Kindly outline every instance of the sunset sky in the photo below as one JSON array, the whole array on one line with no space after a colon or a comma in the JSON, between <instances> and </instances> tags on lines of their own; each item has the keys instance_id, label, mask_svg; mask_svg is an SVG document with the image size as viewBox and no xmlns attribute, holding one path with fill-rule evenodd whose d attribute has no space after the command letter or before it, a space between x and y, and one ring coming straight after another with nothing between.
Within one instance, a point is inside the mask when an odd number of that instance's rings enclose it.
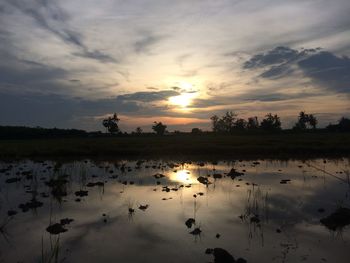
<instances>
[{"instance_id":1,"label":"sunset sky","mask_svg":"<svg viewBox=\"0 0 350 263\"><path fill-rule=\"evenodd\" d=\"M0 0L0 125L20 125L98 130L102 130L101 120L116 111L121 119L121 128L125 131L134 130L137 125L148 131L154 121L162 121L172 130L189 130L193 127L210 128L209 116L231 110L243 117L257 116L261 118L268 112L280 114L284 127L290 127L295 121L300 109L316 115L321 126L337 121L341 116L350 116L350 0L344 0L235 0L220 1L190 0L177 1L157 0L150 1L144 0Z\"/></svg>"}]
</instances>

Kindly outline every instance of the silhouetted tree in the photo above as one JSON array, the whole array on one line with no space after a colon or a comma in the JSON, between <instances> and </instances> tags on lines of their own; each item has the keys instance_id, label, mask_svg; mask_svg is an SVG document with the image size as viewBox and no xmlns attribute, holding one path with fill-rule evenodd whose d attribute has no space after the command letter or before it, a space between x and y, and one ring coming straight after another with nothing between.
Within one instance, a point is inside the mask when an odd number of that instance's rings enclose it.
<instances>
[{"instance_id":1,"label":"silhouetted tree","mask_svg":"<svg viewBox=\"0 0 350 263\"><path fill-rule=\"evenodd\" d=\"M343 117L339 120L338 127L340 131L350 131L350 119Z\"/></svg>"},{"instance_id":2,"label":"silhouetted tree","mask_svg":"<svg viewBox=\"0 0 350 263\"><path fill-rule=\"evenodd\" d=\"M315 116L311 114L307 114L303 111L302 110L299 114L297 123L295 125L293 128L294 129L301 130L305 130L308 126L308 125L314 129L315 129L317 124L317 120Z\"/></svg>"},{"instance_id":3,"label":"silhouetted tree","mask_svg":"<svg viewBox=\"0 0 350 263\"><path fill-rule=\"evenodd\" d=\"M306 125L308 121L308 115L304 113L306 112L301 111L299 114L298 118L298 122L296 123L295 128L300 129L306 129Z\"/></svg>"},{"instance_id":4,"label":"silhouetted tree","mask_svg":"<svg viewBox=\"0 0 350 263\"><path fill-rule=\"evenodd\" d=\"M219 117L216 115L214 115L210 118L212 122L212 128L213 132L219 132L219 127L218 123L219 121Z\"/></svg>"},{"instance_id":5,"label":"silhouetted tree","mask_svg":"<svg viewBox=\"0 0 350 263\"><path fill-rule=\"evenodd\" d=\"M237 115L231 111L227 111L223 117L220 119L222 119L223 127L224 132L232 132L235 125L235 120Z\"/></svg>"},{"instance_id":6,"label":"silhouetted tree","mask_svg":"<svg viewBox=\"0 0 350 263\"><path fill-rule=\"evenodd\" d=\"M327 130L332 131L349 132L350 132L350 119L343 117L338 121L338 124L329 124L326 128Z\"/></svg>"},{"instance_id":7,"label":"silhouetted tree","mask_svg":"<svg viewBox=\"0 0 350 263\"><path fill-rule=\"evenodd\" d=\"M216 115L215 115L211 117L213 130L214 132L227 133L232 132L234 129L236 117L236 113L235 115L232 111L228 111L220 118Z\"/></svg>"},{"instance_id":8,"label":"silhouetted tree","mask_svg":"<svg viewBox=\"0 0 350 263\"><path fill-rule=\"evenodd\" d=\"M245 130L247 127L247 121L241 118L240 118L236 120L234 124L234 128L238 130Z\"/></svg>"},{"instance_id":9,"label":"silhouetted tree","mask_svg":"<svg viewBox=\"0 0 350 263\"><path fill-rule=\"evenodd\" d=\"M103 125L106 129L106 131L110 132L112 134L120 132L118 125L118 123L120 120L117 116L117 115L115 112L112 117L108 117L107 119L104 119L102 123Z\"/></svg>"},{"instance_id":10,"label":"silhouetted tree","mask_svg":"<svg viewBox=\"0 0 350 263\"><path fill-rule=\"evenodd\" d=\"M255 117L249 117L248 120L247 125L247 129L251 130L256 129L260 128L259 127L259 124L258 119L255 115Z\"/></svg>"},{"instance_id":11,"label":"silhouetted tree","mask_svg":"<svg viewBox=\"0 0 350 263\"><path fill-rule=\"evenodd\" d=\"M192 134L201 134L202 132L202 130L198 128L193 128L191 131Z\"/></svg>"},{"instance_id":12,"label":"silhouetted tree","mask_svg":"<svg viewBox=\"0 0 350 263\"><path fill-rule=\"evenodd\" d=\"M260 125L260 126L262 129L271 131L274 130L281 130L281 123L280 119L277 114L273 115L270 113L265 116L265 119L263 119Z\"/></svg>"},{"instance_id":13,"label":"silhouetted tree","mask_svg":"<svg viewBox=\"0 0 350 263\"><path fill-rule=\"evenodd\" d=\"M164 135L164 134L166 131L167 126L162 124L162 122L154 122L154 126L153 124L152 129L159 135Z\"/></svg>"},{"instance_id":14,"label":"silhouetted tree","mask_svg":"<svg viewBox=\"0 0 350 263\"><path fill-rule=\"evenodd\" d=\"M308 120L310 125L313 129L317 129L316 128L318 122L316 118L317 117L314 117L311 113L309 116L309 120Z\"/></svg>"},{"instance_id":15,"label":"silhouetted tree","mask_svg":"<svg viewBox=\"0 0 350 263\"><path fill-rule=\"evenodd\" d=\"M137 127L135 130L135 133L138 134L142 134L143 131L141 127Z\"/></svg>"}]
</instances>

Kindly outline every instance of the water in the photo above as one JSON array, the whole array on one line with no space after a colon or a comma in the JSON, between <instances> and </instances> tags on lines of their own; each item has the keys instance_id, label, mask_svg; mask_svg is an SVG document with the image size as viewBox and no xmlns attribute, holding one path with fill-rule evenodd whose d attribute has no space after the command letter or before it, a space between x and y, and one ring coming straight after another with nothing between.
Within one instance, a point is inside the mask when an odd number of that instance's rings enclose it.
<instances>
[{"instance_id":1,"label":"water","mask_svg":"<svg viewBox=\"0 0 350 263\"><path fill-rule=\"evenodd\" d=\"M320 219L327 217L340 207L350 207L349 192L349 181L350 159L333 160L283 161L231 161L207 162L129 161L94 162L90 160L60 163L51 161L0 162L0 262L197 262L214 262L214 254L205 254L206 248L223 248L235 258L242 258L249 262L348 262L350 243L350 230L347 225L331 230L321 223ZM54 224L61 230L68 230L57 235L51 234L46 229ZM197 177L208 178L210 183L206 185L199 182ZM87 196L77 197L76 191L88 191ZM67 224L56 224L66 218L75 220ZM185 221L192 217L196 222L188 227ZM231 172L232 177L224 175L233 169L243 175ZM11 209L18 214L8 216Z\"/></svg>"}]
</instances>

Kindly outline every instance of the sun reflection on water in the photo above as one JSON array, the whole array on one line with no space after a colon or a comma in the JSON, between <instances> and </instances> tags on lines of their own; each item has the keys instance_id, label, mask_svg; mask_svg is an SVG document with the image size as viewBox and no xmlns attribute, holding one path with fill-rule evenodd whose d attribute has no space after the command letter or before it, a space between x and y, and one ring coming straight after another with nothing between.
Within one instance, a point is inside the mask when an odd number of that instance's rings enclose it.
<instances>
[{"instance_id":1,"label":"sun reflection on water","mask_svg":"<svg viewBox=\"0 0 350 263\"><path fill-rule=\"evenodd\" d=\"M183 169L184 170L180 170L171 174L170 178L173 182L174 181L184 184L191 184L196 183L196 179L191 173L189 170Z\"/></svg>"}]
</instances>

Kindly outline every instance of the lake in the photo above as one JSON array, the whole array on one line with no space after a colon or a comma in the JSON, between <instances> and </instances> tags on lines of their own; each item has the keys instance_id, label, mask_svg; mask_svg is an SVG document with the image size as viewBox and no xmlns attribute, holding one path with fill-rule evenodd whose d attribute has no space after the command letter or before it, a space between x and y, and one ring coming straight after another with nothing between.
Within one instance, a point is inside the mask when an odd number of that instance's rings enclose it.
<instances>
[{"instance_id":1,"label":"lake","mask_svg":"<svg viewBox=\"0 0 350 263\"><path fill-rule=\"evenodd\" d=\"M0 162L0 262L201 262L332 262L348 262L350 243L350 178L350 159L284 160L226 160L209 162L165 160L119 160L39 161L28 160L12 162Z\"/></svg>"}]
</instances>

